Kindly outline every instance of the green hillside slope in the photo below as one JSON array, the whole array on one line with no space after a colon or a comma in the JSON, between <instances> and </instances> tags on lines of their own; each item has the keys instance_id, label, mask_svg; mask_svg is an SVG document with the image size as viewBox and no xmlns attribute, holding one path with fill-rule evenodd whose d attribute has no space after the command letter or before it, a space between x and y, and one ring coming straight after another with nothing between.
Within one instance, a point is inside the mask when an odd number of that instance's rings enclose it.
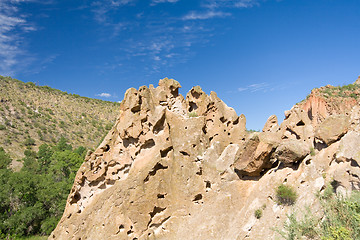
<instances>
[{"instance_id":1,"label":"green hillside slope","mask_svg":"<svg viewBox=\"0 0 360 240\"><path fill-rule=\"evenodd\" d=\"M15 79L0 76L0 146L14 159L22 158L25 149L30 147L37 152L39 146L44 143L53 144L57 142L61 136L65 137L73 147L83 146L87 148L95 148L105 134L112 126L118 114L119 108L119 103L105 101L84 97L74 94L69 94L65 92L45 86L37 86L31 82L25 83ZM12 166L18 168L20 164L16 164Z\"/></svg>"}]
</instances>

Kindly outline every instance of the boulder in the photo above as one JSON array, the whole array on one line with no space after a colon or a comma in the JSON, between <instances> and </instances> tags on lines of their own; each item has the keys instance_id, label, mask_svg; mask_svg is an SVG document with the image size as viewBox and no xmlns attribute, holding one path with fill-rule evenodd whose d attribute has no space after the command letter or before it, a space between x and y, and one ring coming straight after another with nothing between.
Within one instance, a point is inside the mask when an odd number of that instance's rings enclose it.
<instances>
[{"instance_id":1,"label":"boulder","mask_svg":"<svg viewBox=\"0 0 360 240\"><path fill-rule=\"evenodd\" d=\"M334 116L331 116L325 119L322 123L318 125L315 131L315 137L321 140L328 145L329 145L338 140L347 132L350 126L350 124L349 117L344 115L338 115Z\"/></svg>"},{"instance_id":2,"label":"boulder","mask_svg":"<svg viewBox=\"0 0 360 240\"><path fill-rule=\"evenodd\" d=\"M360 164L360 133L352 131L350 131L340 140L338 149L336 153L335 157L337 161L355 161L359 166Z\"/></svg>"},{"instance_id":3,"label":"boulder","mask_svg":"<svg viewBox=\"0 0 360 240\"><path fill-rule=\"evenodd\" d=\"M288 139L284 139L277 148L275 152L275 158L286 165L294 163L303 160L310 152L310 147L304 141L300 140Z\"/></svg>"},{"instance_id":4,"label":"boulder","mask_svg":"<svg viewBox=\"0 0 360 240\"><path fill-rule=\"evenodd\" d=\"M239 157L234 164L234 168L239 174L249 176L259 176L262 171L267 168L271 167L272 163L270 160L272 154L279 143L279 135L274 133L254 133L250 138L245 144L241 153Z\"/></svg>"}]
</instances>

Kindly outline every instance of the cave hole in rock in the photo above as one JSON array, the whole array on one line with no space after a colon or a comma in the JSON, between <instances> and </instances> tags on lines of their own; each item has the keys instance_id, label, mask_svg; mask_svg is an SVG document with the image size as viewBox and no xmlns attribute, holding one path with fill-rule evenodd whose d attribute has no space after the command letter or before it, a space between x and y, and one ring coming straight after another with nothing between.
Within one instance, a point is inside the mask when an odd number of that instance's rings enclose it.
<instances>
[{"instance_id":1,"label":"cave hole in rock","mask_svg":"<svg viewBox=\"0 0 360 240\"><path fill-rule=\"evenodd\" d=\"M220 118L220 120L223 124L224 123L228 120L223 116Z\"/></svg>"},{"instance_id":2,"label":"cave hole in rock","mask_svg":"<svg viewBox=\"0 0 360 240\"><path fill-rule=\"evenodd\" d=\"M193 202L196 202L201 200L202 198L202 194L199 194L195 195L195 196L193 200Z\"/></svg>"},{"instance_id":3,"label":"cave hole in rock","mask_svg":"<svg viewBox=\"0 0 360 240\"><path fill-rule=\"evenodd\" d=\"M144 149L148 149L154 147L155 145L155 141L153 139L149 139L147 140L146 140L144 144L140 147L140 149L138 153L142 150ZM137 155L136 153L135 155Z\"/></svg>"},{"instance_id":4,"label":"cave hole in rock","mask_svg":"<svg viewBox=\"0 0 360 240\"><path fill-rule=\"evenodd\" d=\"M196 146L196 144L192 144L192 148L195 148Z\"/></svg>"},{"instance_id":5,"label":"cave hole in rock","mask_svg":"<svg viewBox=\"0 0 360 240\"><path fill-rule=\"evenodd\" d=\"M300 183L300 184L304 184L305 182L303 179Z\"/></svg>"},{"instance_id":6,"label":"cave hole in rock","mask_svg":"<svg viewBox=\"0 0 360 240\"><path fill-rule=\"evenodd\" d=\"M305 161L306 166L307 165L311 164L311 159L309 159Z\"/></svg>"},{"instance_id":7,"label":"cave hole in rock","mask_svg":"<svg viewBox=\"0 0 360 240\"><path fill-rule=\"evenodd\" d=\"M237 125L239 122L239 116L234 122L233 120L233 125Z\"/></svg>"},{"instance_id":8,"label":"cave hole in rock","mask_svg":"<svg viewBox=\"0 0 360 240\"><path fill-rule=\"evenodd\" d=\"M163 150L160 150L160 152L161 158L165 158L168 154L169 152L173 150L173 147L171 146Z\"/></svg>"},{"instance_id":9,"label":"cave hole in rock","mask_svg":"<svg viewBox=\"0 0 360 240\"><path fill-rule=\"evenodd\" d=\"M352 159L351 158L350 165L353 167L360 167L356 161Z\"/></svg>"},{"instance_id":10,"label":"cave hole in rock","mask_svg":"<svg viewBox=\"0 0 360 240\"><path fill-rule=\"evenodd\" d=\"M157 198L160 199L164 199L166 194L157 194Z\"/></svg>"},{"instance_id":11,"label":"cave hole in rock","mask_svg":"<svg viewBox=\"0 0 360 240\"><path fill-rule=\"evenodd\" d=\"M131 109L132 112L135 113L140 111L141 110L142 98L143 97L139 96L139 100L138 104L137 104L133 107Z\"/></svg>"},{"instance_id":12,"label":"cave hole in rock","mask_svg":"<svg viewBox=\"0 0 360 240\"><path fill-rule=\"evenodd\" d=\"M304 126L306 124L301 120L295 125L298 126Z\"/></svg>"},{"instance_id":13,"label":"cave hole in rock","mask_svg":"<svg viewBox=\"0 0 360 240\"><path fill-rule=\"evenodd\" d=\"M290 134L295 136L298 141L300 139L300 137L296 132L289 128L286 128L286 132L287 130Z\"/></svg>"},{"instance_id":14,"label":"cave hole in rock","mask_svg":"<svg viewBox=\"0 0 360 240\"><path fill-rule=\"evenodd\" d=\"M168 166L164 166L160 163L156 163L156 164L153 168L149 173L145 179L144 178L144 182L150 181L149 180L150 176L154 176L157 172L157 171L162 170L164 170L168 168Z\"/></svg>"},{"instance_id":15,"label":"cave hole in rock","mask_svg":"<svg viewBox=\"0 0 360 240\"><path fill-rule=\"evenodd\" d=\"M163 130L165 126L165 114L163 114L163 115L155 124L153 128L153 133L156 134L157 134Z\"/></svg>"},{"instance_id":16,"label":"cave hole in rock","mask_svg":"<svg viewBox=\"0 0 360 240\"><path fill-rule=\"evenodd\" d=\"M211 182L209 181L205 181L205 186L208 192L209 189L211 189Z\"/></svg>"},{"instance_id":17,"label":"cave hole in rock","mask_svg":"<svg viewBox=\"0 0 360 240\"><path fill-rule=\"evenodd\" d=\"M70 202L70 204L72 204L78 202L81 198L81 196L79 192L76 192L73 196L73 197Z\"/></svg>"},{"instance_id":18,"label":"cave hole in rock","mask_svg":"<svg viewBox=\"0 0 360 240\"><path fill-rule=\"evenodd\" d=\"M189 102L189 112L191 112L197 109L198 109L198 107L196 103L194 102Z\"/></svg>"},{"instance_id":19,"label":"cave hole in rock","mask_svg":"<svg viewBox=\"0 0 360 240\"><path fill-rule=\"evenodd\" d=\"M101 148L103 151L104 152L106 152L110 150L110 146L107 144Z\"/></svg>"},{"instance_id":20,"label":"cave hole in rock","mask_svg":"<svg viewBox=\"0 0 360 240\"><path fill-rule=\"evenodd\" d=\"M190 154L184 151L180 151L181 154L185 156L190 156Z\"/></svg>"},{"instance_id":21,"label":"cave hole in rock","mask_svg":"<svg viewBox=\"0 0 360 240\"><path fill-rule=\"evenodd\" d=\"M206 127L206 126L205 124L202 128L203 133L206 134L207 134Z\"/></svg>"},{"instance_id":22,"label":"cave hole in rock","mask_svg":"<svg viewBox=\"0 0 360 240\"><path fill-rule=\"evenodd\" d=\"M162 212L167 208L165 207L163 208L155 206L153 209L153 211L149 213L150 217L152 218L157 214L161 213Z\"/></svg>"},{"instance_id":23,"label":"cave hole in rock","mask_svg":"<svg viewBox=\"0 0 360 240\"><path fill-rule=\"evenodd\" d=\"M202 169L202 167L200 167L198 171L195 173L200 176L201 176L203 172Z\"/></svg>"},{"instance_id":24,"label":"cave hole in rock","mask_svg":"<svg viewBox=\"0 0 360 240\"><path fill-rule=\"evenodd\" d=\"M171 93L175 99L179 94L179 89L177 87L171 86L170 89Z\"/></svg>"},{"instance_id":25,"label":"cave hole in rock","mask_svg":"<svg viewBox=\"0 0 360 240\"><path fill-rule=\"evenodd\" d=\"M186 125L184 129L187 130L188 128Z\"/></svg>"},{"instance_id":26,"label":"cave hole in rock","mask_svg":"<svg viewBox=\"0 0 360 240\"><path fill-rule=\"evenodd\" d=\"M129 138L123 139L123 144L125 148L127 148L131 145L137 144L138 143L138 139L137 139L130 137Z\"/></svg>"},{"instance_id":27,"label":"cave hole in rock","mask_svg":"<svg viewBox=\"0 0 360 240\"><path fill-rule=\"evenodd\" d=\"M191 95L196 99L198 99L201 95L201 93L195 91L191 91Z\"/></svg>"}]
</instances>

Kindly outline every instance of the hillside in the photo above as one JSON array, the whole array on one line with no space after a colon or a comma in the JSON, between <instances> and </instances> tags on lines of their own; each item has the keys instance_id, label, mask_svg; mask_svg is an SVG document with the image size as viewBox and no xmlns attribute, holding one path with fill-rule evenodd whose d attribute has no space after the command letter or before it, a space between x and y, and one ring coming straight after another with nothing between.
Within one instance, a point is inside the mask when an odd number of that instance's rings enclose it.
<instances>
[{"instance_id":1,"label":"hillside","mask_svg":"<svg viewBox=\"0 0 360 240\"><path fill-rule=\"evenodd\" d=\"M14 159L18 159L24 157L24 150L29 147L36 151L42 143L54 144L59 140L61 136L65 137L73 147L83 146L87 148L96 148L107 131L111 128L117 117L119 112L119 103L105 101L83 97L75 94L71 94L45 86L37 86L31 82L25 83L15 79L0 76L0 146Z\"/></svg>"}]
</instances>

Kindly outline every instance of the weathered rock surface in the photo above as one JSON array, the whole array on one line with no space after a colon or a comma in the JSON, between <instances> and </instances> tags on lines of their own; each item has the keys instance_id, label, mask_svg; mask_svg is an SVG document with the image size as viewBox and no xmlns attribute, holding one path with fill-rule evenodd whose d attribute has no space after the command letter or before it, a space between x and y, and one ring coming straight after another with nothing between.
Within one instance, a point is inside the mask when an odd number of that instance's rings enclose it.
<instances>
[{"instance_id":1,"label":"weathered rock surface","mask_svg":"<svg viewBox=\"0 0 360 240\"><path fill-rule=\"evenodd\" d=\"M238 159L234 163L234 167L239 174L249 176L260 176L260 173L266 169L269 169L272 165L271 157L277 146L279 145L280 139L278 134L266 133L254 133L250 138L245 144Z\"/></svg>"},{"instance_id":2,"label":"weathered rock surface","mask_svg":"<svg viewBox=\"0 0 360 240\"><path fill-rule=\"evenodd\" d=\"M340 141L338 150L336 153L336 160L345 162L348 161L354 161L353 164L356 165L360 165L360 133L352 131L346 134Z\"/></svg>"},{"instance_id":3,"label":"weathered rock surface","mask_svg":"<svg viewBox=\"0 0 360 240\"><path fill-rule=\"evenodd\" d=\"M79 170L67 202L63 217L49 239L161 239L238 239L275 239L279 236L273 228L281 228L292 208L277 205L275 190L280 183L289 184L297 190L299 197L295 204L295 209L311 205L314 212L321 207L314 193L324 190L326 184L333 180L339 182L335 190L341 195L360 187L359 148L357 144L359 140L360 108L356 106L352 109L340 108L333 112L326 108L328 102L316 104L313 98L310 103L295 106L285 113L285 119L279 127L276 116L271 116L260 133L247 133L245 116L237 114L217 97L216 93L205 94L199 86L192 88L185 98L178 93L179 83L171 79L163 79L155 89L152 85L128 90L121 104L118 120L97 150L87 155L85 161ZM263 216L258 220L254 215L255 209L263 209ZM319 139L326 143L320 147Z\"/></svg>"},{"instance_id":4,"label":"weathered rock surface","mask_svg":"<svg viewBox=\"0 0 360 240\"><path fill-rule=\"evenodd\" d=\"M276 115L273 115L269 117L266 122L262 131L265 132L274 132L278 131L279 127L278 120Z\"/></svg>"},{"instance_id":5,"label":"weathered rock surface","mask_svg":"<svg viewBox=\"0 0 360 240\"><path fill-rule=\"evenodd\" d=\"M287 165L288 164L294 163L302 160L310 153L310 149L308 145L303 141L302 140L288 139L284 139L277 148L275 152L275 158L279 160L281 162Z\"/></svg>"},{"instance_id":6,"label":"weathered rock surface","mask_svg":"<svg viewBox=\"0 0 360 240\"><path fill-rule=\"evenodd\" d=\"M338 140L348 131L350 126L349 117L344 115L334 115L336 116L331 116L324 120L323 122L318 125L315 131L315 137L321 140L326 144L328 145Z\"/></svg>"}]
</instances>

